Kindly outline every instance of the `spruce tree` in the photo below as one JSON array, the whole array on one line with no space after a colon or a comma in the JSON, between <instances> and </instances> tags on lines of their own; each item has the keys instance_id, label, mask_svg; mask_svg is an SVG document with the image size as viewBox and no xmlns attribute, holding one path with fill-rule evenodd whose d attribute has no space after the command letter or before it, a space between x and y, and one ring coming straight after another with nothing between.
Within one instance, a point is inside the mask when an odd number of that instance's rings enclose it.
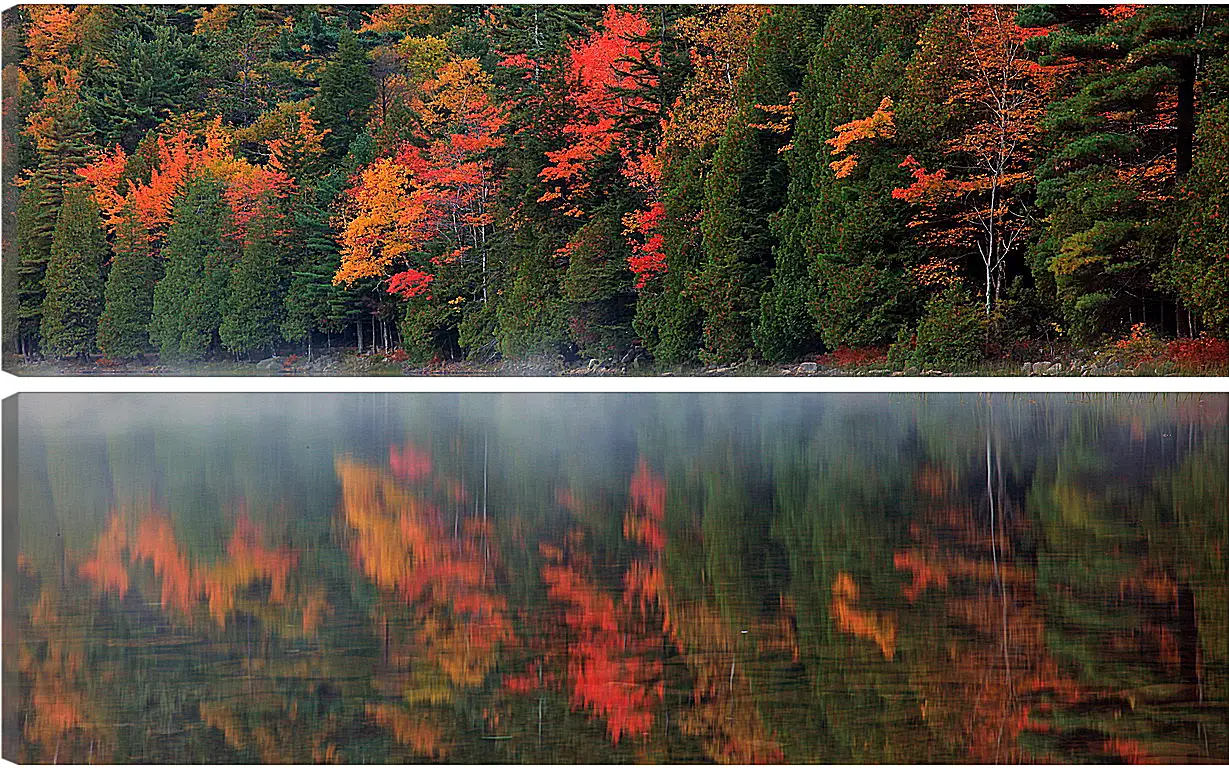
<instances>
[{"instance_id":1,"label":"spruce tree","mask_svg":"<svg viewBox=\"0 0 1229 768\"><path fill-rule=\"evenodd\" d=\"M131 205L121 212L121 219L116 229L112 260L105 291L105 303L98 327L98 346L107 357L115 359L133 358L149 349L149 327L153 304L153 296L160 266L151 249L148 235Z\"/></svg>"},{"instance_id":2,"label":"spruce tree","mask_svg":"<svg viewBox=\"0 0 1229 768\"><path fill-rule=\"evenodd\" d=\"M43 303L39 330L45 354L63 357L84 356L94 350L96 329L103 302L102 268L107 256L107 246L98 208L89 189L83 185L67 189L57 218L45 280L46 295Z\"/></svg>"},{"instance_id":3,"label":"spruce tree","mask_svg":"<svg viewBox=\"0 0 1229 768\"><path fill-rule=\"evenodd\" d=\"M344 30L339 38L337 51L333 59L327 64L321 77L315 104L315 114L322 127L331 131L324 141L326 146L336 157L346 152L367 121L367 114L376 96L376 85L368 57L357 37L348 30Z\"/></svg>"},{"instance_id":4,"label":"spruce tree","mask_svg":"<svg viewBox=\"0 0 1229 768\"><path fill-rule=\"evenodd\" d=\"M40 103L36 130L32 130L38 150L38 163L30 173L17 214L18 241L18 315L23 327L19 331L26 339L25 346L29 352L39 346L38 330L45 293L44 281L51 247L52 236L67 187L81 180L74 171L84 164L88 149L89 127L80 101L76 76L65 75L64 81L49 85L49 92Z\"/></svg>"},{"instance_id":5,"label":"spruce tree","mask_svg":"<svg viewBox=\"0 0 1229 768\"><path fill-rule=\"evenodd\" d=\"M282 308L281 269L284 259L276 226L281 218L281 214L270 206L249 221L243 250L231 272L228 291L219 331L222 346L233 353L244 354L260 350L271 350L276 340Z\"/></svg>"},{"instance_id":6,"label":"spruce tree","mask_svg":"<svg viewBox=\"0 0 1229 768\"><path fill-rule=\"evenodd\" d=\"M632 339L631 326L634 296L630 271L625 267L628 250L617 211L611 205L597 212L574 236L566 252L568 264L562 283L562 297L567 303L571 336L581 353L594 357L606 357L624 350Z\"/></svg>"},{"instance_id":7,"label":"spruce tree","mask_svg":"<svg viewBox=\"0 0 1229 768\"><path fill-rule=\"evenodd\" d=\"M162 253L166 272L155 288L150 337L164 359L171 360L189 360L201 358L214 347L234 257L232 243L224 235L229 212L223 200L221 183L208 178L201 178L191 182L176 202Z\"/></svg>"},{"instance_id":8,"label":"spruce tree","mask_svg":"<svg viewBox=\"0 0 1229 768\"><path fill-rule=\"evenodd\" d=\"M827 11L805 6L780 6L762 21L753 39L749 62L737 86L738 108L718 146L705 186L704 215L702 223L704 258L697 275L704 315L705 354L709 359L725 361L747 358L755 348L754 328L760 323L761 293L773 268L773 250L777 242L770 223L784 204L789 180L783 154L791 139L792 125L764 106L786 108L801 86L809 53ZM810 322L784 321L789 327L806 329ZM784 356L780 350L771 350L773 358ZM788 303L796 316L797 302ZM791 346L806 345L805 339Z\"/></svg>"}]
</instances>

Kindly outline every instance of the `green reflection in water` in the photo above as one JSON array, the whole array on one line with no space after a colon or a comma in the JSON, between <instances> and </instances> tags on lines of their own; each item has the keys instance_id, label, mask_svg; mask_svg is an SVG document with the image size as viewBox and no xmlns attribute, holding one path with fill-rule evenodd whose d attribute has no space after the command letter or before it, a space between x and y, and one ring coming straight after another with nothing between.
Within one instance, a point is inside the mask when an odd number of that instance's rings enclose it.
<instances>
[{"instance_id":1,"label":"green reflection in water","mask_svg":"<svg viewBox=\"0 0 1229 768\"><path fill-rule=\"evenodd\" d=\"M10 407L5 492L5 757L24 762L861 762L1222 762L1229 759L1226 556L1227 399L1223 396L1067 396L601 395L20 396Z\"/></svg>"}]
</instances>

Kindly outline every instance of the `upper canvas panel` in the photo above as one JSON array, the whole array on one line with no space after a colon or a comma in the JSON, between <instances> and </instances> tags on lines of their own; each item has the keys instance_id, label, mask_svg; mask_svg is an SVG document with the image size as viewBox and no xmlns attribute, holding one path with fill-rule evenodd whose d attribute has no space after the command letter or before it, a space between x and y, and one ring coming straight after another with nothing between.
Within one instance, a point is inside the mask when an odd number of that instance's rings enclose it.
<instances>
[{"instance_id":1,"label":"upper canvas panel","mask_svg":"<svg viewBox=\"0 0 1229 768\"><path fill-rule=\"evenodd\" d=\"M1229 368L1228 104L1229 9L1218 6L499 6L27 6L4 13L4 368L14 373L420 374L429 372L652 374L1224 374Z\"/></svg>"}]
</instances>

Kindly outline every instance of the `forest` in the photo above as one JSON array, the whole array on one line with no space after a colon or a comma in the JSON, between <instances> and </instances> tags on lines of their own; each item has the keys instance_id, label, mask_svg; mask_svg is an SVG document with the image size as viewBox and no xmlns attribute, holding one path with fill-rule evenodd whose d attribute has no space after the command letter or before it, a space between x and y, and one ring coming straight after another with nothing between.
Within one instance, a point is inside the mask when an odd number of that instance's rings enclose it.
<instances>
[{"instance_id":1,"label":"forest","mask_svg":"<svg viewBox=\"0 0 1229 768\"><path fill-rule=\"evenodd\" d=\"M661 367L818 359L969 369L993 361L1038 360L1055 349L1100 350L1190 373L1229 364L1229 82L1229 8L1207 5L953 6L547 5L27 5L5 10L3 45L3 342L11 360L250 360L344 348L419 364L552 358L636 360Z\"/></svg>"}]
</instances>

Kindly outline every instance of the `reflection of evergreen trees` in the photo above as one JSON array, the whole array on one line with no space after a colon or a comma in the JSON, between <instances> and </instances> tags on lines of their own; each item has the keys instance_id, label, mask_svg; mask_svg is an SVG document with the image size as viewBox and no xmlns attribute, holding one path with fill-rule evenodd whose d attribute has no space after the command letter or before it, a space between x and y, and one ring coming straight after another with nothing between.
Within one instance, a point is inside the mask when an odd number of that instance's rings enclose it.
<instances>
[{"instance_id":1,"label":"reflection of evergreen trees","mask_svg":"<svg viewBox=\"0 0 1229 768\"><path fill-rule=\"evenodd\" d=\"M21 562L15 585L19 646L5 653L6 672L17 675L22 760L60 761L647 762L1192 761L1229 755L1226 542L1226 403L1224 398L892 397L684 395L492 397L443 395L251 400L149 401L108 423L60 404L55 415L24 411L19 461Z\"/></svg>"}]
</instances>

